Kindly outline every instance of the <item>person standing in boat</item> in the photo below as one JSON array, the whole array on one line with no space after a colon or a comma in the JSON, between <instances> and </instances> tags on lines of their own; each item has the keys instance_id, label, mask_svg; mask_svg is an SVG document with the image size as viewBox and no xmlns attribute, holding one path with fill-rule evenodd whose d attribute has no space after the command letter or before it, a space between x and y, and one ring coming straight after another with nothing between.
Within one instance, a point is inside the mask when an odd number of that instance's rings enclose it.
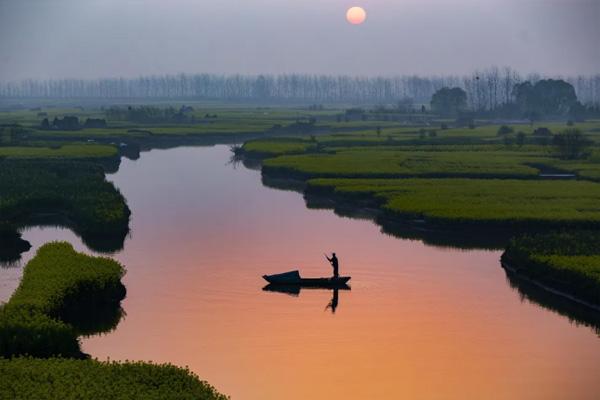
<instances>
[{"instance_id":1,"label":"person standing in boat","mask_svg":"<svg viewBox=\"0 0 600 400\"><path fill-rule=\"evenodd\" d=\"M327 257L327 255L325 255L325 256L330 263L333 269L333 276L334 278L338 278L339 276L339 261L334 251L331 258Z\"/></svg>"}]
</instances>

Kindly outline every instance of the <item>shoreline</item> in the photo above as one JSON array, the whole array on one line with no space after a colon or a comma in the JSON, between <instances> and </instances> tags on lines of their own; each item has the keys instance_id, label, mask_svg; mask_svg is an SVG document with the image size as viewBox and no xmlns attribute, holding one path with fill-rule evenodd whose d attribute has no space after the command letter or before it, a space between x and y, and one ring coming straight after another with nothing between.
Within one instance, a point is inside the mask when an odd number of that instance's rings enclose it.
<instances>
[{"instance_id":1,"label":"shoreline","mask_svg":"<svg viewBox=\"0 0 600 400\"><path fill-rule=\"evenodd\" d=\"M535 279L530 278L527 274L520 273L521 269L512 265L505 258L500 260L501 267L510 272L516 275L520 278L548 292L584 306L592 310L600 312L600 305L596 305L579 298L571 294L549 286L543 282Z\"/></svg>"}]
</instances>

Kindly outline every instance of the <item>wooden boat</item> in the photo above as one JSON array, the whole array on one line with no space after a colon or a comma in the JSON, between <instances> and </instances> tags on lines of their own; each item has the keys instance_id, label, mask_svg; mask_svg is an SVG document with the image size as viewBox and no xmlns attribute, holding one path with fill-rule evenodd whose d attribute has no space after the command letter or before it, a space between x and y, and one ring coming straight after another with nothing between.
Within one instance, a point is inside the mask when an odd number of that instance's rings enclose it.
<instances>
[{"instance_id":1,"label":"wooden boat","mask_svg":"<svg viewBox=\"0 0 600 400\"><path fill-rule=\"evenodd\" d=\"M352 278L350 277L339 277L335 278L331 277L327 278L302 278L298 270L272 275L263 275L264 279L271 284L280 285L294 285L306 287L320 287L331 288L343 286Z\"/></svg>"}]
</instances>

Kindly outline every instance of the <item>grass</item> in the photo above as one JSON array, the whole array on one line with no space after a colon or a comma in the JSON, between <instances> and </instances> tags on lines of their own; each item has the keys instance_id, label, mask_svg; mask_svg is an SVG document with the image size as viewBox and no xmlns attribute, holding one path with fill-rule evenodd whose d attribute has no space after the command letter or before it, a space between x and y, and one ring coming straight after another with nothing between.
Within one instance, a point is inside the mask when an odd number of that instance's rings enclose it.
<instances>
[{"instance_id":1,"label":"grass","mask_svg":"<svg viewBox=\"0 0 600 400\"><path fill-rule=\"evenodd\" d=\"M76 312L92 309L94 305L106 303L118 303L124 296L124 288L121 283L121 279L125 272L123 267L115 261L107 258L89 256L76 252L70 244L65 242L53 242L40 247L34 258L25 266L21 283L9 300L0 310L0 356L9 357L20 355L28 355L40 357L57 356L77 356L81 354L77 337L77 330L68 322Z\"/></svg>"},{"instance_id":2,"label":"grass","mask_svg":"<svg viewBox=\"0 0 600 400\"><path fill-rule=\"evenodd\" d=\"M42 214L58 216L62 223L72 227L87 241L94 237L121 237L121 242L128 230L130 211L123 196L111 183L106 181L102 167L85 162L53 160L0 160L0 223L16 226L23 225Z\"/></svg>"},{"instance_id":3,"label":"grass","mask_svg":"<svg viewBox=\"0 0 600 400\"><path fill-rule=\"evenodd\" d=\"M533 224L552 225L600 225L600 184L590 182L568 181L535 181L480 179L313 179L308 182L307 192L328 193L350 199L362 198L373 199L386 214L392 217L424 218L432 222L445 224L449 223L517 225L528 226Z\"/></svg>"},{"instance_id":4,"label":"grass","mask_svg":"<svg viewBox=\"0 0 600 400\"><path fill-rule=\"evenodd\" d=\"M567 232L549 233L532 236L523 236L515 238L511 241L502 257L503 261L528 277L583 300L596 305L600 306L600 248L598 244L600 240L600 233L590 231L565 231Z\"/></svg>"},{"instance_id":5,"label":"grass","mask_svg":"<svg viewBox=\"0 0 600 400\"><path fill-rule=\"evenodd\" d=\"M42 400L61 399L79 399L83 400L108 399L117 399L196 400L226 400L227 397L217 392L214 388L187 369L179 368L169 364L154 364L138 362L103 362L92 360L15 358L11 360L0 359L0 398L19 400L32 399Z\"/></svg>"},{"instance_id":6,"label":"grass","mask_svg":"<svg viewBox=\"0 0 600 400\"><path fill-rule=\"evenodd\" d=\"M540 154L531 153L503 151L404 151L401 149L380 147L373 149L366 148L352 149L336 149L331 153L288 155L265 160L263 165L265 172L300 176L305 178L316 177L371 177L375 178L398 177L498 177L533 178L539 174L539 170L525 164L533 160L544 161Z\"/></svg>"},{"instance_id":7,"label":"grass","mask_svg":"<svg viewBox=\"0 0 600 400\"><path fill-rule=\"evenodd\" d=\"M20 146L0 147L0 157L15 158L63 158L78 159L103 158L114 157L118 155L118 151L116 147L108 145L94 144L66 144L61 146L51 147L25 146Z\"/></svg>"},{"instance_id":8,"label":"grass","mask_svg":"<svg viewBox=\"0 0 600 400\"><path fill-rule=\"evenodd\" d=\"M278 155L297 154L302 154L315 148L316 144L308 140L292 138L280 138L276 139L269 139L265 140L261 139L248 141L244 143L243 148L244 154L250 157L261 158L273 157Z\"/></svg>"},{"instance_id":9,"label":"grass","mask_svg":"<svg viewBox=\"0 0 600 400\"><path fill-rule=\"evenodd\" d=\"M568 172L574 173L581 178L594 181L600 181L600 150L595 149L589 158L584 160L564 160L556 159L548 160L544 163L551 167Z\"/></svg>"},{"instance_id":10,"label":"grass","mask_svg":"<svg viewBox=\"0 0 600 400\"><path fill-rule=\"evenodd\" d=\"M65 242L55 242L41 246L36 255L26 266L21 283L12 296L9 303L13 306L23 306L54 317L59 317L66 308L73 306L83 297L94 296L94 291L113 293L119 293L121 285L120 281L125 272L123 267L112 259L101 257L91 257L75 251L71 245Z\"/></svg>"}]
</instances>

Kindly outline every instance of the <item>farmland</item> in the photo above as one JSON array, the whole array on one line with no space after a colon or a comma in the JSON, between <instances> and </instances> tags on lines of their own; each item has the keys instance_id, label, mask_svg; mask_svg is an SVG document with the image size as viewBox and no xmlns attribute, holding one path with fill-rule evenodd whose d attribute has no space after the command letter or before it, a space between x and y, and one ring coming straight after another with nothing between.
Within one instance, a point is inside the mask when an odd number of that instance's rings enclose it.
<instances>
[{"instance_id":1,"label":"farmland","mask_svg":"<svg viewBox=\"0 0 600 400\"><path fill-rule=\"evenodd\" d=\"M1 223L14 229L33 223L42 217L49 222L70 226L77 232L95 249L117 249L121 247L124 237L128 231L130 211L123 196L112 184L106 181L102 167L93 163L73 160L34 159L5 159L0 162L0 207Z\"/></svg>"},{"instance_id":2,"label":"farmland","mask_svg":"<svg viewBox=\"0 0 600 400\"><path fill-rule=\"evenodd\" d=\"M0 373L4 378L0 383L0 397L18 400L33 399L56 399L73 398L90 400L103 398L120 399L138 398L149 399L171 399L224 400L228 398L220 394L215 389L188 370L165 364L154 364L138 362L102 362L94 360L79 360L59 358L44 359L16 358L11 360L0 360Z\"/></svg>"},{"instance_id":3,"label":"farmland","mask_svg":"<svg viewBox=\"0 0 600 400\"><path fill-rule=\"evenodd\" d=\"M263 167L266 174L293 175L305 177L371 177L375 178L398 177L478 177L533 178L539 175L539 170L525 164L530 163L542 163L546 158L534 153L521 153L505 151L488 152L484 151L404 151L400 148L390 148L383 147L375 149L364 148L354 149L336 149L331 153L282 156L264 161Z\"/></svg>"},{"instance_id":4,"label":"farmland","mask_svg":"<svg viewBox=\"0 0 600 400\"><path fill-rule=\"evenodd\" d=\"M70 159L89 159L114 157L118 155L116 147L107 145L95 144L65 144L65 145L53 147L33 146L14 146L0 147L0 158L10 158L49 159L61 158Z\"/></svg>"},{"instance_id":5,"label":"farmland","mask_svg":"<svg viewBox=\"0 0 600 400\"><path fill-rule=\"evenodd\" d=\"M348 199L372 199L390 217L421 219L440 224L453 224L457 223L519 226L532 226L536 224L560 226L577 225L600 225L600 211L597 206L600 196L600 185L589 182L567 181L535 181L488 179L330 179L322 178L307 181L307 194L329 194Z\"/></svg>"},{"instance_id":6,"label":"farmland","mask_svg":"<svg viewBox=\"0 0 600 400\"><path fill-rule=\"evenodd\" d=\"M529 236L521 236L513 239L508 246L502 258L507 267L515 269L520 274L581 299L591 304L600 306L600 251L598 247L599 236L597 231L564 231L562 232L551 233Z\"/></svg>"},{"instance_id":7,"label":"farmland","mask_svg":"<svg viewBox=\"0 0 600 400\"><path fill-rule=\"evenodd\" d=\"M0 307L0 334L2 338L0 346L0 356L11 357L18 355L28 355L40 357L56 356L61 355L65 356L80 357L76 318L77 312L90 312L96 306L108 303L117 306L126 293L121 279L125 272L123 267L112 259L92 257L76 252L71 245L65 242L48 243L41 247L34 258L26 266L21 283L9 301Z\"/></svg>"}]
</instances>

